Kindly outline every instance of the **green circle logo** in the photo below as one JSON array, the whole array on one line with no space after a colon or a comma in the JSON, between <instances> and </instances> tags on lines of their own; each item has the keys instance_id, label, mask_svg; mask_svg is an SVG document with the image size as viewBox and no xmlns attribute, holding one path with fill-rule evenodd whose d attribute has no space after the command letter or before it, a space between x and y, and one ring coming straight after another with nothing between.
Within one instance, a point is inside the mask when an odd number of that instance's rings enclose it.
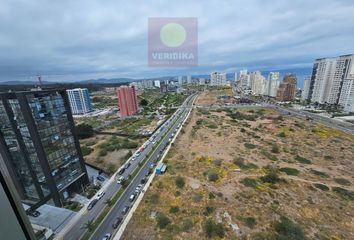
<instances>
[{"instance_id":1,"label":"green circle logo","mask_svg":"<svg viewBox=\"0 0 354 240\"><path fill-rule=\"evenodd\" d=\"M169 47L173 48L181 46L185 41L186 39L186 32L185 28L181 25L177 23L168 23L161 28L160 34L160 38L162 42L162 43Z\"/></svg>"}]
</instances>

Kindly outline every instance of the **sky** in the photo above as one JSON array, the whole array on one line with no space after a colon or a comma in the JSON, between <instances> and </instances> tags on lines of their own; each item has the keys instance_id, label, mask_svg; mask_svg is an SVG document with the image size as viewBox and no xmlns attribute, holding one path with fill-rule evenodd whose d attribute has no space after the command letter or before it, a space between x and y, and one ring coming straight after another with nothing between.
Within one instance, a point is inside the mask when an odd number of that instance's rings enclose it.
<instances>
[{"instance_id":1,"label":"sky","mask_svg":"<svg viewBox=\"0 0 354 240\"><path fill-rule=\"evenodd\" d=\"M305 68L311 69L316 58L337 56L354 52L354 0L296 0L292 1L280 0L217 0L141 1L131 0L127 1L107 0L103 1L77 0L73 1L65 0L58 1L38 0L1 0L0 5L0 81L35 80L37 74L41 74L44 81L70 81L101 78L149 78L165 76L208 74L212 71L233 72L246 68L253 70L275 70ZM152 17L195 17L198 21L198 65L194 67L148 67L148 19Z\"/></svg>"}]
</instances>

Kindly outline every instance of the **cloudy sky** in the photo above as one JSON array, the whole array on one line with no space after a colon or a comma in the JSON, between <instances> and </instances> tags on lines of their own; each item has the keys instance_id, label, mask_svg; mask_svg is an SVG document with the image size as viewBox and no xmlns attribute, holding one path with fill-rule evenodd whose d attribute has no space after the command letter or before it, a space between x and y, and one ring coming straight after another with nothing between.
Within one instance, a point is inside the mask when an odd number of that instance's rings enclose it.
<instances>
[{"instance_id":1,"label":"cloudy sky","mask_svg":"<svg viewBox=\"0 0 354 240\"><path fill-rule=\"evenodd\" d=\"M156 0L152 1L117 1L63 0L59 1L37 0L1 0L0 5L0 81L17 80L33 80L36 74L40 73L46 81L69 81L96 78L128 77L135 78L166 76L185 74L207 74L213 70L231 72L246 67L250 69L270 70L304 68L310 68L315 58L354 53L354 0L296 0L292 1L278 0L205 0L195 1L191 0L167 1ZM199 63L197 67L187 68L153 68L148 66L147 59L148 17L194 17L198 18L199 50Z\"/></svg>"}]
</instances>

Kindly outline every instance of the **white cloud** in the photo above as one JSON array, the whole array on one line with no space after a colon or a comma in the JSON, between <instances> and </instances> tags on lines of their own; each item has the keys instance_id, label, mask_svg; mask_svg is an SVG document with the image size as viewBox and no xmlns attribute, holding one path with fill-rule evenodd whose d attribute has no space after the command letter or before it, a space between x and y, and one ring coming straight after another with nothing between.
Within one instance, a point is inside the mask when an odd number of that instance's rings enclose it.
<instances>
[{"instance_id":1,"label":"white cloud","mask_svg":"<svg viewBox=\"0 0 354 240\"><path fill-rule=\"evenodd\" d=\"M49 76L53 79L57 76L85 76L89 73L97 73L109 76L116 74L116 77L144 77L183 73L200 73L217 69L224 70L244 67L273 69L277 67L310 66L315 58L345 54L354 52L354 2L350 0L333 1L329 0L304 0L292 1L274 0L270 1L254 0L242 1L238 0L220 1L215 0L195 1L153 1L149 3L135 0L129 1L48 1L44 0L30 1L3 0L0 9L0 80L13 80L21 76L33 76L40 72ZM147 21L148 17L197 17L199 25L199 66L195 68L179 69L170 69L148 68L147 63Z\"/></svg>"}]
</instances>

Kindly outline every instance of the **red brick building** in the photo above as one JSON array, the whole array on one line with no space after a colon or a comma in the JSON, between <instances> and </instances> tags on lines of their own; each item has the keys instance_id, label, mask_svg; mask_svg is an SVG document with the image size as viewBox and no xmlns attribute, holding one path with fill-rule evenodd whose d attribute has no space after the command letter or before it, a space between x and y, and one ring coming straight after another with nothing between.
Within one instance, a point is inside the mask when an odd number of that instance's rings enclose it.
<instances>
[{"instance_id":1,"label":"red brick building","mask_svg":"<svg viewBox=\"0 0 354 240\"><path fill-rule=\"evenodd\" d=\"M138 103L137 99L135 86L122 86L116 89L116 91L118 99L118 105L120 109L120 115L121 117L130 116L136 114L138 111Z\"/></svg>"},{"instance_id":2,"label":"red brick building","mask_svg":"<svg viewBox=\"0 0 354 240\"><path fill-rule=\"evenodd\" d=\"M278 101L284 102L287 101L293 101L295 98L296 87L297 83L297 79L295 74L286 74L284 78L282 83L280 85L277 92L276 99Z\"/></svg>"}]
</instances>

